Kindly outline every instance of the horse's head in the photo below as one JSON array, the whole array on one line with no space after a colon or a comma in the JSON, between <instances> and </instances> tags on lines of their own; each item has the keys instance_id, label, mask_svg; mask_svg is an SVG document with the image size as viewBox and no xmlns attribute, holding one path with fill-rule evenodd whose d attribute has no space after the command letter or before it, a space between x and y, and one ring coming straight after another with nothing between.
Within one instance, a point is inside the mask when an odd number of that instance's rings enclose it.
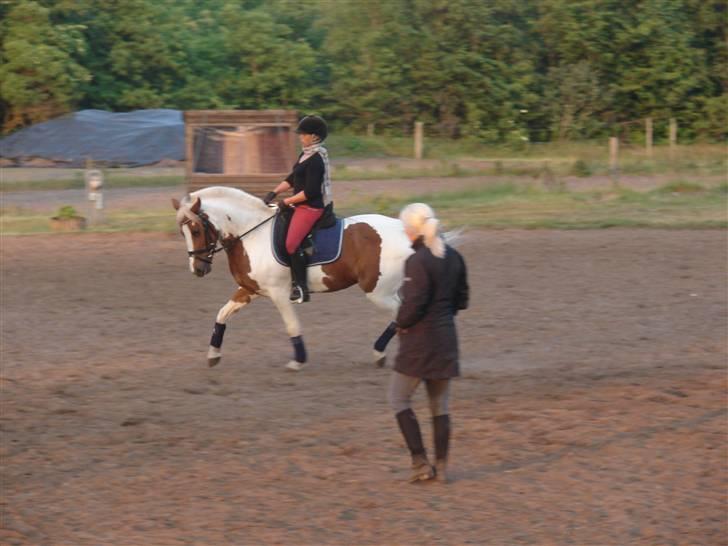
<instances>
[{"instance_id":1,"label":"horse's head","mask_svg":"<svg viewBox=\"0 0 728 546\"><path fill-rule=\"evenodd\" d=\"M210 221L206 213L201 211L201 200L198 196L191 200L187 197L183 202L173 199L172 203L177 213L176 219L180 230L186 240L191 272L201 278L211 271L212 261L220 235L218 231Z\"/></svg>"}]
</instances>

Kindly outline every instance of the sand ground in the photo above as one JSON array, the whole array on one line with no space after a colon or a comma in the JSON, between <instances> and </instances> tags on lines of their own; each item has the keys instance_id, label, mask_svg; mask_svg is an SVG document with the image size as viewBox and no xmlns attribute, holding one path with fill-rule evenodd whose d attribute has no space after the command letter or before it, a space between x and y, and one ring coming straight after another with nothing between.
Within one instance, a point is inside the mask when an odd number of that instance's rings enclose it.
<instances>
[{"instance_id":1,"label":"sand ground","mask_svg":"<svg viewBox=\"0 0 728 546\"><path fill-rule=\"evenodd\" d=\"M300 309L311 364L299 374L283 370L291 351L281 320L268 300L256 300L228 324L222 363L209 370L204 357L216 312L235 288L224 263L216 263L212 275L200 280L189 274L183 241L177 234L88 234L1 238L2 364L0 409L2 484L0 543L12 545L339 545L479 544L490 545L715 545L728 543L726 500L726 232L716 231L605 230L601 231L472 231L460 246L469 266L473 307L458 317L464 375L453 386L451 409L453 424L451 484L407 485L408 457L384 397L390 370L372 367L369 348L389 319L353 290L317 297ZM428 445L432 441L424 392L419 392L415 404Z\"/></svg>"}]
</instances>

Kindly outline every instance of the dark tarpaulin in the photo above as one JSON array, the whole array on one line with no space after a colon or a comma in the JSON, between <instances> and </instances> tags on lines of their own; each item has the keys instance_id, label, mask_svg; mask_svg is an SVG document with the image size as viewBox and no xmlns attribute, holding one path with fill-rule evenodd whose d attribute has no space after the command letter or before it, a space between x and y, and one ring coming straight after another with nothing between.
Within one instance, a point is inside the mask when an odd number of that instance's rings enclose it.
<instances>
[{"instance_id":1,"label":"dark tarpaulin","mask_svg":"<svg viewBox=\"0 0 728 546\"><path fill-rule=\"evenodd\" d=\"M119 113L96 110L84 110L26 128L0 140L0 157L16 160L34 157L81 166L88 159L113 165L136 166L156 163L162 160L185 160L184 123L181 110L154 109Z\"/></svg>"}]
</instances>

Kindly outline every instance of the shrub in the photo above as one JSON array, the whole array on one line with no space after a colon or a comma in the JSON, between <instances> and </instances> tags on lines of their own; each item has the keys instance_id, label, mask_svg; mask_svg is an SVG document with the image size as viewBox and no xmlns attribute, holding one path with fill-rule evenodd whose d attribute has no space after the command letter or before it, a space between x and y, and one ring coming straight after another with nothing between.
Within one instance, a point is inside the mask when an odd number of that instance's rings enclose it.
<instances>
[{"instance_id":1,"label":"shrub","mask_svg":"<svg viewBox=\"0 0 728 546\"><path fill-rule=\"evenodd\" d=\"M587 177L591 175L592 171L587 162L582 159L579 159L573 163L571 170L571 172L574 176L581 177Z\"/></svg>"},{"instance_id":2,"label":"shrub","mask_svg":"<svg viewBox=\"0 0 728 546\"><path fill-rule=\"evenodd\" d=\"M67 219L79 217L78 216L77 212L73 206L69 205L64 205L59 208L55 218L63 219Z\"/></svg>"}]
</instances>

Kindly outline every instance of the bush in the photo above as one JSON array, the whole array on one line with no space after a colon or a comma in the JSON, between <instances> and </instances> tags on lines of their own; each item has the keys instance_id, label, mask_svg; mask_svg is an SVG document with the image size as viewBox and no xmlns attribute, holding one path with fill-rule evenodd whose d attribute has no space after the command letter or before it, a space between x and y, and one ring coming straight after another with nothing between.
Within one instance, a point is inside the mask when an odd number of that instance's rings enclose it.
<instances>
[{"instance_id":1,"label":"bush","mask_svg":"<svg viewBox=\"0 0 728 546\"><path fill-rule=\"evenodd\" d=\"M591 175L592 171L587 162L582 159L578 159L572 166L571 170L571 174L578 177L587 177Z\"/></svg>"},{"instance_id":2,"label":"bush","mask_svg":"<svg viewBox=\"0 0 728 546\"><path fill-rule=\"evenodd\" d=\"M64 205L58 209L58 211L56 214L56 218L63 219L67 219L79 217L78 216L77 212L73 206L68 205Z\"/></svg>"}]
</instances>

